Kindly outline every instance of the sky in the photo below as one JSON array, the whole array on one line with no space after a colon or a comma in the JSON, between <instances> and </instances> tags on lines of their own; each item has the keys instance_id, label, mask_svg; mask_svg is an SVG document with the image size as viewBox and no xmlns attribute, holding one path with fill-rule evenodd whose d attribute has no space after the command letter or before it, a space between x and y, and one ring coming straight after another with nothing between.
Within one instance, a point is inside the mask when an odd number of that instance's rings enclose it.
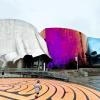
<instances>
[{"instance_id":1,"label":"sky","mask_svg":"<svg viewBox=\"0 0 100 100\"><path fill-rule=\"evenodd\" d=\"M18 19L23 20L32 24L36 27L39 32L43 30L44 28L53 27L61 27L73 29L83 32L86 36L93 37L100 37L100 0L0 0L0 19L6 19L4 18L11 19Z\"/></svg>"}]
</instances>

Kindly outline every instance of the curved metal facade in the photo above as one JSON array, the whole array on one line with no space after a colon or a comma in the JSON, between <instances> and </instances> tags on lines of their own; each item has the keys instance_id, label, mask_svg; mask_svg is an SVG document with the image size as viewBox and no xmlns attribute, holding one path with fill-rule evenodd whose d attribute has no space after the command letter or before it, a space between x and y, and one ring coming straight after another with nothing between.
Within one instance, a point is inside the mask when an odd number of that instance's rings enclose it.
<instances>
[{"instance_id":1,"label":"curved metal facade","mask_svg":"<svg viewBox=\"0 0 100 100\"><path fill-rule=\"evenodd\" d=\"M45 29L40 33L45 40L47 44L48 50L53 60L54 61L50 62L48 66L51 67L57 66L58 67L63 68L61 67L66 67L69 63L75 59L75 57L78 57L79 63L81 65L86 64L86 58L85 54L87 49L86 39L87 40L85 35L78 31L72 30L73 29L59 28L47 28Z\"/></svg>"},{"instance_id":2,"label":"curved metal facade","mask_svg":"<svg viewBox=\"0 0 100 100\"><path fill-rule=\"evenodd\" d=\"M47 54L48 56L48 52L46 44L44 40L38 33L36 30L36 28L30 24L21 20L11 19L5 19L3 20L4 19L0 20L0 56L1 60L3 57L4 61L12 61L14 62L19 59L24 57L26 55L32 55L34 57L38 56L42 54Z\"/></svg>"}]
</instances>

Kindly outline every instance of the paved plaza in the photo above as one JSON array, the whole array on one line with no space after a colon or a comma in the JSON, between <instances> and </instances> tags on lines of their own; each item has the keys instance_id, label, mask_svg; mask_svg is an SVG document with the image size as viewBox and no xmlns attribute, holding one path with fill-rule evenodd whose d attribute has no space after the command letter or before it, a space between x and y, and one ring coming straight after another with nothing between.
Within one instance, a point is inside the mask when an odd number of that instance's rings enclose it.
<instances>
[{"instance_id":1,"label":"paved plaza","mask_svg":"<svg viewBox=\"0 0 100 100\"><path fill-rule=\"evenodd\" d=\"M43 79L39 79L40 80L42 87L42 89L41 89L37 99L36 100L100 100L100 92L96 90L85 86L70 82L59 81L57 80ZM0 81L0 100L34 100L36 99L34 99L36 94L35 93L34 86L36 82L38 79L38 78L1 78Z\"/></svg>"}]
</instances>

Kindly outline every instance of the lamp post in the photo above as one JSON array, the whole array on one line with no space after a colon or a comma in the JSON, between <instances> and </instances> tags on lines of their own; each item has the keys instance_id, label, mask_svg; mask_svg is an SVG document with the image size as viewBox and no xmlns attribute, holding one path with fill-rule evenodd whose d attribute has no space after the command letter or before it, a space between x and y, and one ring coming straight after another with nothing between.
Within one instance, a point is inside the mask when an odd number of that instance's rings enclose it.
<instances>
[{"instance_id":1,"label":"lamp post","mask_svg":"<svg viewBox=\"0 0 100 100\"><path fill-rule=\"evenodd\" d=\"M79 70L78 65L78 57L76 55L75 60L77 63L77 72Z\"/></svg>"},{"instance_id":2,"label":"lamp post","mask_svg":"<svg viewBox=\"0 0 100 100\"><path fill-rule=\"evenodd\" d=\"M43 70L46 71L46 65L44 61L43 66Z\"/></svg>"}]
</instances>

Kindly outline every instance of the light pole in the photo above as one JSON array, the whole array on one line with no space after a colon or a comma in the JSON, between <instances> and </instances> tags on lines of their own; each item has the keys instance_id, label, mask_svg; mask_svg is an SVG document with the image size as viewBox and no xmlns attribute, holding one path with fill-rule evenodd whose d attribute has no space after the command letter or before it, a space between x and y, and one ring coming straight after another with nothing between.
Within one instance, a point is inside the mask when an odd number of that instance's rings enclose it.
<instances>
[{"instance_id":1,"label":"light pole","mask_svg":"<svg viewBox=\"0 0 100 100\"><path fill-rule=\"evenodd\" d=\"M79 70L78 65L78 57L76 55L75 60L77 64L77 72Z\"/></svg>"},{"instance_id":2,"label":"light pole","mask_svg":"<svg viewBox=\"0 0 100 100\"><path fill-rule=\"evenodd\" d=\"M44 61L43 66L43 70L46 71L46 65Z\"/></svg>"}]
</instances>

